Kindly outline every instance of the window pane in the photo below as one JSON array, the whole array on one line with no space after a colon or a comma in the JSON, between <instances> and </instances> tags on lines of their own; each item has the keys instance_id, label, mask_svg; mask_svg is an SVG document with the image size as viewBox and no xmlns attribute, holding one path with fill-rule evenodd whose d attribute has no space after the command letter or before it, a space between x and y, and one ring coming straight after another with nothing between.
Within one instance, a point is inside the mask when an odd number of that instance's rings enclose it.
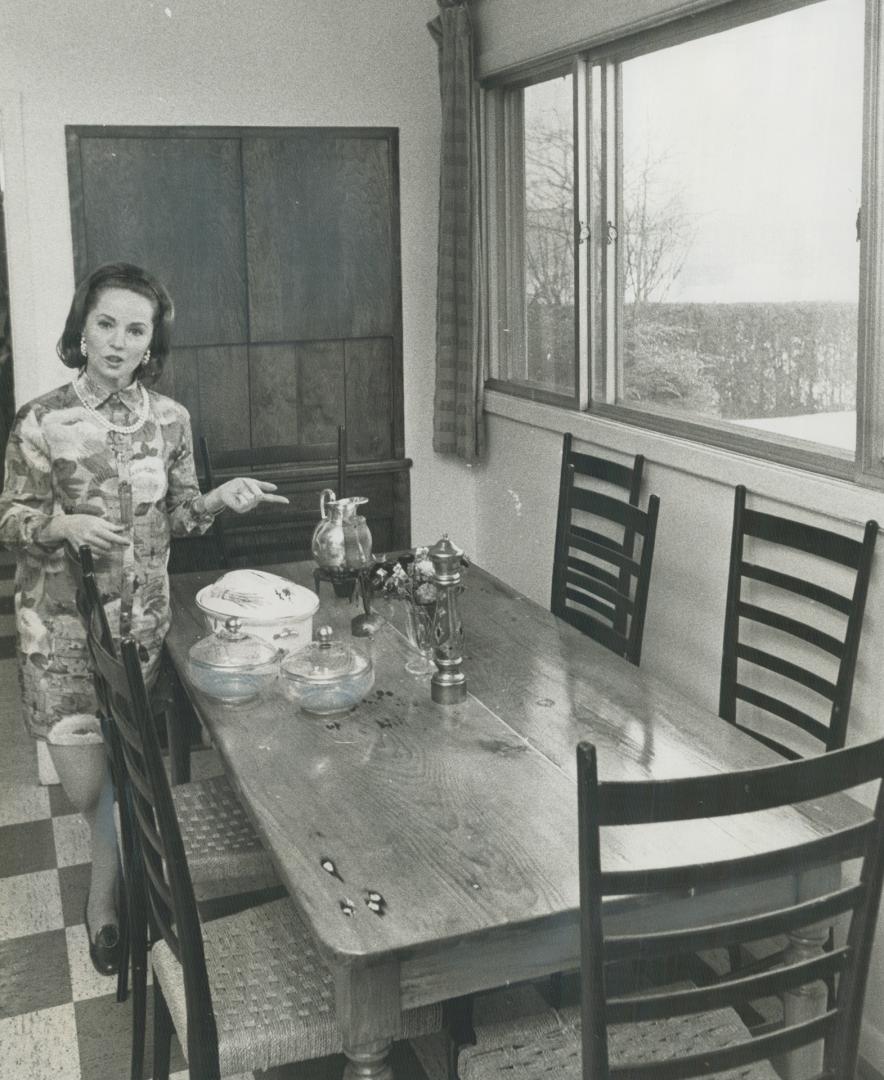
<instances>
[{"instance_id":1,"label":"window pane","mask_svg":"<svg viewBox=\"0 0 884 1080\"><path fill-rule=\"evenodd\" d=\"M511 320L520 315L523 346L514 350L523 366L521 375L511 367L511 379L572 397L575 391L573 122L572 79L570 75L526 87L522 92L523 211L524 215L522 287Z\"/></svg>"},{"instance_id":2,"label":"window pane","mask_svg":"<svg viewBox=\"0 0 884 1080\"><path fill-rule=\"evenodd\" d=\"M776 17L634 59L622 64L623 206L621 250L623 401L685 414L718 418L834 447L854 449L859 251L856 224L860 201L862 131L863 0L826 0Z\"/></svg>"}]
</instances>

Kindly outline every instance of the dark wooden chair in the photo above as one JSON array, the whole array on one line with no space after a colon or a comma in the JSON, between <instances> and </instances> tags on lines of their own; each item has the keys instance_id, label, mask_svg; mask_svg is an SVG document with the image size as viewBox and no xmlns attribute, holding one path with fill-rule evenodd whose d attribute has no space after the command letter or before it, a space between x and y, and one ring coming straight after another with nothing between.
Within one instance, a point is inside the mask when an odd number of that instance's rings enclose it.
<instances>
[{"instance_id":1,"label":"dark wooden chair","mask_svg":"<svg viewBox=\"0 0 884 1080\"><path fill-rule=\"evenodd\" d=\"M652 1077L656 1080L686 1080L750 1066L740 1077L777 1080L769 1059L824 1041L824 1070L816 1080L845 1080L855 1075L862 1010L884 868L884 739L825 755L741 772L661 781L598 783L595 747L585 742L577 750L580 849L581 941L581 1007L538 1017L527 1032L525 1022L475 1029L476 1044L460 1052L461 1080L527 1080L542 1075L564 1080ZM631 872L602 866L600 834L606 828L724 817L834 798L865 782L878 782L877 802L867 819L833 832L752 855L728 852L709 862L674 866L664 851L654 865ZM774 931L799 933L807 926L843 918L849 923L845 945L809 958L798 950L777 969L748 976L739 971L712 987L677 986L617 997L606 982L605 964L670 957L750 941ZM787 1021L780 1030L754 1039L740 1023L734 1008L744 1002L805 987L816 981L837 978L837 994L822 1015L810 1020ZM655 931L652 896L674 892L700 896L704 891L743 888L758 895L757 911L741 918L724 911L719 922L705 914L695 926L688 916L682 929ZM642 935L621 936L602 923L605 897L645 897L649 926ZM810 874L815 884L802 892L758 888L759 877ZM858 860L859 873L842 882L841 867Z\"/></svg>"},{"instance_id":2,"label":"dark wooden chair","mask_svg":"<svg viewBox=\"0 0 884 1080\"><path fill-rule=\"evenodd\" d=\"M827 752L844 746L867 592L878 527L876 521L867 521L861 540L746 507L746 487L736 487L722 658L719 715L789 759L804 756L787 737L798 729L818 741ZM766 714L763 729L754 715L750 724L737 718L738 701ZM840 571L844 579L844 591L829 586L830 579ZM806 711L822 700L825 716L815 716Z\"/></svg>"},{"instance_id":3,"label":"dark wooden chair","mask_svg":"<svg viewBox=\"0 0 884 1080\"><path fill-rule=\"evenodd\" d=\"M97 696L119 810L125 909L121 913L124 947L118 984L118 1000L124 1000L130 957L133 995L131 1080L141 1080L146 1016L147 952L152 939L144 900L145 894L141 853L133 816L132 798L117 728L110 722L113 706L112 688L95 662L96 651L118 663L117 652L96 581L91 550L84 546L78 551L81 570L78 609L86 623ZM210 899L240 897L240 903L251 903L281 892L270 858L247 819L226 777L219 776L174 786L172 796L199 890ZM148 712L156 735L154 705L148 695Z\"/></svg>"},{"instance_id":4,"label":"dark wooden chair","mask_svg":"<svg viewBox=\"0 0 884 1080\"><path fill-rule=\"evenodd\" d=\"M640 660L660 499L651 495L646 512L637 506L644 461L638 454L632 468L573 450L571 433L564 434L551 598L551 611L636 665ZM625 499L598 489L602 485L624 490ZM592 482L592 488L579 484L580 478ZM642 550L636 557L637 542Z\"/></svg>"},{"instance_id":5,"label":"dark wooden chair","mask_svg":"<svg viewBox=\"0 0 884 1080\"><path fill-rule=\"evenodd\" d=\"M343 1041L336 1023L334 981L293 902L284 898L203 923L197 908L187 847L163 764L134 641L123 640L119 661L99 643L97 630L90 640L98 676L104 681L111 714L122 749L142 859L150 914L159 937L151 951L154 980L154 1080L168 1080L172 1026L179 1032L192 1077L207 1080L339 1052ZM432 1005L404 1013L406 1038L440 1029L441 1009Z\"/></svg>"},{"instance_id":6,"label":"dark wooden chair","mask_svg":"<svg viewBox=\"0 0 884 1080\"><path fill-rule=\"evenodd\" d=\"M275 480L277 475L285 477L285 493L294 499L292 506L269 505L241 518L223 511L216 517L212 527L202 543L212 565L198 568L227 569L242 565L266 565L305 557L309 554L311 533L319 520L318 493L334 483L337 496L344 497L347 478L346 428L339 425L336 444L293 445L211 451L205 435L198 436L197 447L205 490L211 490L232 475L257 475L262 479Z\"/></svg>"}]
</instances>

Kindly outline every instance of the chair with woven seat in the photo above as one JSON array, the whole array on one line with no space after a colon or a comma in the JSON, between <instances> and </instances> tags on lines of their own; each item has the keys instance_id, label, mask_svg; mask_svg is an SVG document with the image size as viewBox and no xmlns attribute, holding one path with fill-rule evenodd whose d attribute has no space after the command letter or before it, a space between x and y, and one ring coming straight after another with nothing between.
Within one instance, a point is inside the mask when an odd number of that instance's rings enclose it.
<instances>
[{"instance_id":1,"label":"chair with woven seat","mask_svg":"<svg viewBox=\"0 0 884 1080\"><path fill-rule=\"evenodd\" d=\"M151 916L161 937L150 952L154 974L154 1080L168 1080L172 1027L178 1031L192 1078L206 1080L340 1052L343 1038L336 1022L333 978L292 900L278 900L206 923L201 923L175 806L162 762L134 641L121 642L122 662L92 639L96 667L106 687L112 720L116 727L129 780L134 821L139 838ZM441 1007L428 1006L403 1013L404 1038L425 1034L441 1028Z\"/></svg>"},{"instance_id":2,"label":"chair with woven seat","mask_svg":"<svg viewBox=\"0 0 884 1080\"><path fill-rule=\"evenodd\" d=\"M226 777L218 776L174 786L172 794L199 894L205 901L239 896L241 903L253 903L282 890L269 855L249 822ZM79 549L80 580L78 590L78 607L86 626L103 729L107 741L120 819L120 840L126 896L125 945L131 959L133 1001L131 1075L134 1080L141 1079L146 1015L147 955L151 940L143 897L141 858L125 781L125 765L115 727L109 721L110 712L109 687L94 665L95 648L100 647L104 654L113 657L116 651L95 577L93 557L88 546ZM120 983L125 986L122 964Z\"/></svg>"},{"instance_id":3,"label":"chair with woven seat","mask_svg":"<svg viewBox=\"0 0 884 1080\"><path fill-rule=\"evenodd\" d=\"M573 450L571 433L564 434L551 597L551 611L636 665L640 662L659 504L657 496L651 495L646 512L638 507L644 459L639 454L631 467ZM626 492L626 498L620 498L598 488L603 485ZM641 547L640 556L635 556L637 541Z\"/></svg>"},{"instance_id":4,"label":"chair with woven seat","mask_svg":"<svg viewBox=\"0 0 884 1080\"><path fill-rule=\"evenodd\" d=\"M830 751L845 745L853 683L878 524L871 520L865 524L862 540L747 507L745 486L736 487L721 669L719 715L790 760L804 755L795 739L803 739L804 746ZM738 719L737 702L753 707L751 719ZM832 578L840 576L837 586L829 585ZM824 716L818 715L822 699ZM766 714L760 722L756 713Z\"/></svg>"},{"instance_id":5,"label":"chair with woven seat","mask_svg":"<svg viewBox=\"0 0 884 1080\"><path fill-rule=\"evenodd\" d=\"M884 867L884 739L806 759L731 773L660 781L598 782L595 747L585 742L577 749L580 863L581 1007L520 1022L475 1028L476 1044L460 1051L460 1080L527 1080L546 1075L562 1080L650 1077L665 1080L721 1075L776 1080L770 1059L823 1041L824 1068L817 1080L845 1080L855 1075L861 1018ZM875 809L832 832L779 844L771 834L771 848L748 856L739 843L706 862L674 866L664 851L652 865L629 870L602 866L603 837L610 826L649 826L773 810L833 798L870 781L878 784ZM794 932L836 919L848 922L846 944L815 956L797 949L776 969L751 975L736 971L712 987L680 986L614 996L605 981L606 963L682 955L764 937L773 931ZM820 1016L802 1020L789 1017L781 1030L754 1039L737 1018L736 1005L773 994L796 992L828 978L838 978L836 995ZM617 934L615 914L603 908L608 897L643 899L649 925L643 933ZM692 919L688 899L710 890L733 897L741 887L753 896L752 914L738 914L723 896L719 920L708 903ZM673 892L685 898L685 916L678 929L654 929L651 897ZM784 883L803 874L801 888L760 888L760 881L774 876ZM845 863L860 866L845 882L840 874ZM646 851L656 851L650 835Z\"/></svg>"}]
</instances>

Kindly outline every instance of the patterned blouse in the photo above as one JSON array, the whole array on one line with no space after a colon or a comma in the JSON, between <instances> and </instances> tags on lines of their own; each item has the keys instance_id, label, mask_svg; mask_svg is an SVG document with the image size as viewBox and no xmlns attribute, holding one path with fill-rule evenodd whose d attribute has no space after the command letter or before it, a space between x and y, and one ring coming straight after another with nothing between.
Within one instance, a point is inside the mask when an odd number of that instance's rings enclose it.
<instances>
[{"instance_id":1,"label":"patterned blouse","mask_svg":"<svg viewBox=\"0 0 884 1080\"><path fill-rule=\"evenodd\" d=\"M96 705L88 664L85 631L75 608L76 573L65 543L44 543L40 537L51 516L61 514L94 514L124 527L130 543L105 556L95 552L96 577L113 633L136 638L146 671L155 668L170 620L167 566L171 536L206 532L214 517L206 511L196 481L188 410L173 400L149 390L150 409L145 423L131 435L108 430L80 399L71 383L34 399L19 410L8 442L4 488L0 496L0 543L16 552L15 608L18 639L18 665L25 723L32 735L42 739L64 715L95 711ZM116 426L131 426L137 419L143 402L139 383L117 392L105 392L82 375L77 386L86 403Z\"/></svg>"}]
</instances>

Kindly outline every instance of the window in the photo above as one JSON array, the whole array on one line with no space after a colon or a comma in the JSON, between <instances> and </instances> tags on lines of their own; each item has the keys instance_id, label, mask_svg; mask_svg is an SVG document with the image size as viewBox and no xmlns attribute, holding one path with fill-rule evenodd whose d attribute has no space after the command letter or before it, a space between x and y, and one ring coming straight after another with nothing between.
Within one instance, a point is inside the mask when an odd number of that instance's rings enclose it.
<instances>
[{"instance_id":1,"label":"window","mask_svg":"<svg viewBox=\"0 0 884 1080\"><path fill-rule=\"evenodd\" d=\"M879 0L822 0L816 3L757 4L751 0L599 47L488 90L494 229L492 387L844 475L862 471L884 475L874 388L879 376L863 358L878 354L875 232L864 217L877 218L877 205L861 210L863 185L878 199L872 167L875 139L864 132L864 117L878 114L864 98L864 70L876 64L877 50L866 51L866 21L877 33Z\"/></svg>"}]
</instances>

